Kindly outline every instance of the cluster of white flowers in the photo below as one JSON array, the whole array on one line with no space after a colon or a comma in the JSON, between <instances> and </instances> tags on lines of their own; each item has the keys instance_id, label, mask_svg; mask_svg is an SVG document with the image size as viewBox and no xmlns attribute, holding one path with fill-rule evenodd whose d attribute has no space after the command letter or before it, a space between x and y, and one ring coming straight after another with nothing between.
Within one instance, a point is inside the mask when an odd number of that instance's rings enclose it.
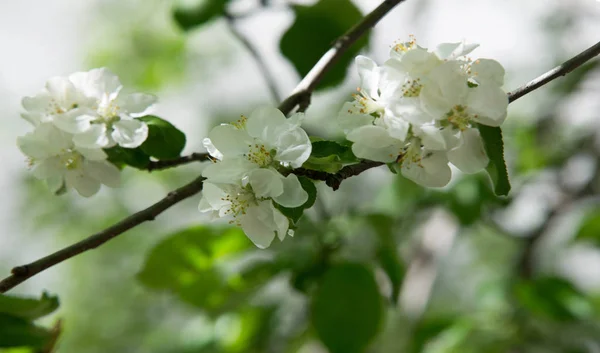
<instances>
[{"instance_id":1,"label":"cluster of white flowers","mask_svg":"<svg viewBox=\"0 0 600 353\"><path fill-rule=\"evenodd\" d=\"M352 150L357 157L388 163L395 162L404 176L424 186L439 187L446 185L452 179L448 161L465 173L475 173L485 168L489 162L477 125L499 126L506 119L508 102L507 94L501 89L504 79L504 69L497 61L486 59L472 60L465 56L478 46L461 43L443 43L432 52L417 46L413 38L410 42L397 44L391 50L390 59L380 66L367 57L360 56L356 58L361 83L354 101L345 103L338 116L338 122L345 132L348 140L353 142Z\"/></svg>"},{"instance_id":2,"label":"cluster of white flowers","mask_svg":"<svg viewBox=\"0 0 600 353\"><path fill-rule=\"evenodd\" d=\"M148 125L132 118L144 115L147 110L156 100L154 96L140 93L128 94L121 93L122 86L117 76L104 68L84 72L78 72L66 77L56 77L48 80L44 90L34 97L26 97L21 101L26 112L21 116L33 125L34 130L17 139L17 145L28 158L35 177L46 180L49 187L53 192L73 188L81 195L87 197L94 195L102 184L112 187L118 186L120 177L119 170L106 160L108 155L101 149L118 145L125 148L135 148L142 144L148 135Z\"/></svg>"},{"instance_id":3,"label":"cluster of white flowers","mask_svg":"<svg viewBox=\"0 0 600 353\"><path fill-rule=\"evenodd\" d=\"M202 175L206 178L199 207L200 212L211 212L214 217L232 217L231 223L241 226L248 237L260 248L268 247L276 235L281 241L288 233L290 220L276 208L274 203L289 208L299 207L308 200L308 194L302 187L296 175L292 174L285 176L280 173L289 168L298 168L309 158L312 148L308 135L300 126L303 114L295 114L288 119L276 108L265 107L254 110L249 117L243 117L233 124L225 124L215 127L204 141L205 146L216 162L205 168Z\"/></svg>"}]
</instances>

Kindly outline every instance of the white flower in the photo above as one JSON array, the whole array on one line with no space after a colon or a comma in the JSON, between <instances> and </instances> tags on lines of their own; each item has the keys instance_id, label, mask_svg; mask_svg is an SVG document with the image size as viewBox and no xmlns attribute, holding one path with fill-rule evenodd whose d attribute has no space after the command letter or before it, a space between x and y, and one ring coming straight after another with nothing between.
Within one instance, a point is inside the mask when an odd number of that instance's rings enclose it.
<instances>
[{"instance_id":1,"label":"white flower","mask_svg":"<svg viewBox=\"0 0 600 353\"><path fill-rule=\"evenodd\" d=\"M233 124L224 124L213 128L203 143L213 158L226 160L227 158L238 157L244 158L260 167L279 166L298 168L309 158L312 148L309 137L300 125L303 114L295 114L288 119L277 108L263 107L253 111L248 118L243 116L239 121Z\"/></svg>"},{"instance_id":2,"label":"white flower","mask_svg":"<svg viewBox=\"0 0 600 353\"><path fill-rule=\"evenodd\" d=\"M78 72L66 77L59 77L48 80L44 91L36 96L24 98L22 104L27 112L21 115L35 126L42 122L51 121L60 129L74 135L73 140L76 146L83 148L104 148L111 147L117 144L126 148L136 148L147 138L148 130L147 124L132 118L144 115L148 109L156 100L155 96L141 93L125 94L121 93L122 86L117 76L104 68L84 72Z\"/></svg>"},{"instance_id":3,"label":"white flower","mask_svg":"<svg viewBox=\"0 0 600 353\"><path fill-rule=\"evenodd\" d=\"M268 247L276 236L282 241L289 230L289 219L274 207L271 200L259 197L251 190L238 184L216 183L206 180L203 186L202 197L199 204L199 212L211 212L214 217L233 217L232 223L241 226L247 236L257 247L262 248Z\"/></svg>"},{"instance_id":4,"label":"white flower","mask_svg":"<svg viewBox=\"0 0 600 353\"><path fill-rule=\"evenodd\" d=\"M57 128L48 122L38 124L33 132L17 138L17 144L21 151L29 157L34 176L39 179L45 179L52 192L57 192L63 187L76 189L79 194L85 197L91 196L98 192L101 184L113 187L119 187L120 172L115 166L105 160L107 156L101 149L91 149L75 148L71 135Z\"/></svg>"}]
</instances>

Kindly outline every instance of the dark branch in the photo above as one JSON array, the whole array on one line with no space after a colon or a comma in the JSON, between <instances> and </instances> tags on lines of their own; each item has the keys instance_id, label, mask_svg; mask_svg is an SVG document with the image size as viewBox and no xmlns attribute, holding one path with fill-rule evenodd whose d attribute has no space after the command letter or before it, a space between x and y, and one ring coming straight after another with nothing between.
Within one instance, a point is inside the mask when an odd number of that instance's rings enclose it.
<instances>
[{"instance_id":1,"label":"dark branch","mask_svg":"<svg viewBox=\"0 0 600 353\"><path fill-rule=\"evenodd\" d=\"M386 164L382 162L363 160L360 163L346 166L334 174L321 171L318 171L301 168L292 170L291 173L301 176L305 176L314 180L318 180L325 181L328 186L335 190L339 188L343 180L351 177L356 176L369 169Z\"/></svg>"},{"instance_id":2,"label":"dark branch","mask_svg":"<svg viewBox=\"0 0 600 353\"><path fill-rule=\"evenodd\" d=\"M286 116L298 105L302 102L308 102L312 93L324 76L346 51L352 45L370 29L376 25L385 15L397 5L406 0L386 0L338 39L334 43L331 49L327 51L295 88L290 96L280 104L279 108ZM306 110L308 104L304 104L303 110Z\"/></svg>"},{"instance_id":3,"label":"dark branch","mask_svg":"<svg viewBox=\"0 0 600 353\"><path fill-rule=\"evenodd\" d=\"M6 278L0 282L0 293L4 293L19 284L31 277L55 265L84 252L95 248L130 229L144 222L154 220L158 215L179 202L196 194L202 190L204 177L199 177L190 183L171 192L164 198L155 204L124 219L110 227L104 230L56 252L29 264L12 268L12 275Z\"/></svg>"},{"instance_id":4,"label":"dark branch","mask_svg":"<svg viewBox=\"0 0 600 353\"><path fill-rule=\"evenodd\" d=\"M561 76L565 75L572 71L591 59L600 54L600 41L594 45L579 54L528 83L508 93L510 103L540 87Z\"/></svg>"},{"instance_id":5,"label":"dark branch","mask_svg":"<svg viewBox=\"0 0 600 353\"><path fill-rule=\"evenodd\" d=\"M169 160L151 161L148 165L146 169L150 172L157 170L161 170L176 167L181 165L188 164L193 162L197 162L206 161L210 159L210 155L207 153L193 153L187 156L182 156L176 159Z\"/></svg>"},{"instance_id":6,"label":"dark branch","mask_svg":"<svg viewBox=\"0 0 600 353\"><path fill-rule=\"evenodd\" d=\"M282 99L278 92L275 79L267 67L260 54L254 47L249 40L245 38L241 32L236 28L235 23L235 17L226 13L225 17L228 25L231 32L248 51L253 58L257 65L267 85L271 95L274 101L278 103Z\"/></svg>"}]
</instances>

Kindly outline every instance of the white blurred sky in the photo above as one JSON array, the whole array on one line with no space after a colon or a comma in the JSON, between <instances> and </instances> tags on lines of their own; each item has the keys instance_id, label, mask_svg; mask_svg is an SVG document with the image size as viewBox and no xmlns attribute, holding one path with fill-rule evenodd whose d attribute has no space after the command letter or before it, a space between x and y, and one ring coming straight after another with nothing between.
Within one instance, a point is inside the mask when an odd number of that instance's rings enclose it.
<instances>
[{"instance_id":1,"label":"white blurred sky","mask_svg":"<svg viewBox=\"0 0 600 353\"><path fill-rule=\"evenodd\" d=\"M412 33L423 47L432 47L439 43L464 39L482 44L473 57L492 57L504 64L508 72L507 88L513 88L551 68L554 63L550 53L563 52L565 59L588 47L600 38L600 2L593 0L408 0L397 8L376 27L369 54L379 62L385 60L392 42L405 39ZM57 248L52 241L52 234L40 234L40 239L24 235L18 219L28 217L15 206L22 194L19 190L19 180L26 171L25 159L15 146L16 136L25 133L30 127L19 117L21 96L34 94L43 87L45 80L49 77L86 69L85 59L94 47L92 40L97 34L97 29L91 27L100 1L42 0L0 1L0 99L2 119L7 124L0 134L0 157L4 165L0 176L0 187L3 192L0 215L0 269L3 274L13 265L33 259ZM227 70L214 75L205 82L188 82L161 94L159 112L184 130L197 126L200 116L208 116L218 108L219 104L239 106L240 114L248 103L230 99L244 92L266 92L256 99L268 101L267 91L251 59L246 54L240 54ZM283 96L295 86L297 78L291 65L277 55L278 40L283 30L294 19L289 12L271 11L245 20L239 26L264 54L269 67L280 80L278 86ZM542 20L558 8L568 11L580 5L587 10L573 26L569 37L550 40L541 33ZM527 109L537 106L532 102L542 102L543 92L533 94L511 106L510 110ZM33 293L47 284L48 278L45 273L34 278L25 288ZM363 11L369 11L379 4L380 0L359 0L358 4ZM201 136L189 136L191 150L200 146ZM217 33L224 31L224 26L216 22L206 33ZM314 97L316 107L331 93ZM215 34L215 40L223 37ZM345 88L354 86L351 82Z\"/></svg>"}]
</instances>

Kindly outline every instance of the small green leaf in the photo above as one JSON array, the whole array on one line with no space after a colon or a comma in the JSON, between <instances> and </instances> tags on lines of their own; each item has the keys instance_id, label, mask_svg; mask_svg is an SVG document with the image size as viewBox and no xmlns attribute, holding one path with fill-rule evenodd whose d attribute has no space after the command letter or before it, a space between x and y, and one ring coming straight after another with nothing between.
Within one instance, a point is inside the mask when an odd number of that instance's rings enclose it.
<instances>
[{"instance_id":1,"label":"small green leaf","mask_svg":"<svg viewBox=\"0 0 600 353\"><path fill-rule=\"evenodd\" d=\"M24 298L6 295L0 295L0 313L6 314L29 320L33 320L42 317L51 313L59 307L59 301L57 296L51 296L44 292L40 299Z\"/></svg>"},{"instance_id":2,"label":"small green leaf","mask_svg":"<svg viewBox=\"0 0 600 353\"><path fill-rule=\"evenodd\" d=\"M150 157L144 152L140 148L140 147L133 149L124 148L119 146L115 146L104 150L108 157L108 161L120 168L124 167L126 165L139 169L146 169L150 161Z\"/></svg>"},{"instance_id":3,"label":"small green leaf","mask_svg":"<svg viewBox=\"0 0 600 353\"><path fill-rule=\"evenodd\" d=\"M40 348L45 346L53 338L53 334L50 331L35 325L30 321L23 318L1 313L0 314L0 348L17 347L27 347Z\"/></svg>"},{"instance_id":4,"label":"small green leaf","mask_svg":"<svg viewBox=\"0 0 600 353\"><path fill-rule=\"evenodd\" d=\"M400 289L406 269L404 264L398 254L398 248L394 236L394 222L391 217L381 214L370 214L366 219L377 235L379 239L376 255L380 265L387 275L392 285L392 295L391 300L395 303L398 298Z\"/></svg>"},{"instance_id":5,"label":"small green leaf","mask_svg":"<svg viewBox=\"0 0 600 353\"><path fill-rule=\"evenodd\" d=\"M303 214L304 210L309 208L313 206L314 202L316 201L317 191L316 187L311 179L303 176L299 176L298 178L303 189L308 193L308 200L304 204L299 207L293 208L289 208L276 204L276 207L280 210L282 214L291 219L294 224L296 224Z\"/></svg>"},{"instance_id":6,"label":"small green leaf","mask_svg":"<svg viewBox=\"0 0 600 353\"><path fill-rule=\"evenodd\" d=\"M534 315L559 322L579 320L589 318L593 315L593 306L587 298L569 282L561 278L555 277L543 277L530 280L522 281L515 284L514 290L515 296L522 306Z\"/></svg>"},{"instance_id":7,"label":"small green leaf","mask_svg":"<svg viewBox=\"0 0 600 353\"><path fill-rule=\"evenodd\" d=\"M501 127L492 127L479 124L478 128L484 143L485 150L490 160L490 161L486 169L491 178L494 185L494 192L500 196L507 196L511 188L508 173L504 159L504 148Z\"/></svg>"},{"instance_id":8,"label":"small green leaf","mask_svg":"<svg viewBox=\"0 0 600 353\"><path fill-rule=\"evenodd\" d=\"M301 77L305 76L320 58L324 54L330 49L334 41L343 34L362 18L362 14L350 0L321 0L312 6L306 6L298 5L293 7L296 17L294 22L281 38L280 49L283 55L290 60ZM347 68L359 51L369 43L369 35L365 35L354 43L332 68L325 75L317 89L334 86L342 82L346 75Z\"/></svg>"},{"instance_id":9,"label":"small green leaf","mask_svg":"<svg viewBox=\"0 0 600 353\"><path fill-rule=\"evenodd\" d=\"M336 173L343 168L340 157L336 155L332 155L325 157L309 157L307 161L302 165L302 168L307 169L321 171L329 173Z\"/></svg>"},{"instance_id":10,"label":"small green leaf","mask_svg":"<svg viewBox=\"0 0 600 353\"><path fill-rule=\"evenodd\" d=\"M341 169L345 163L354 163L358 161L352 152L351 146L346 146L333 141L320 140L312 142L312 150L311 155L308 160L301 166L306 169L317 170L331 173L335 173Z\"/></svg>"},{"instance_id":11,"label":"small green leaf","mask_svg":"<svg viewBox=\"0 0 600 353\"><path fill-rule=\"evenodd\" d=\"M167 121L155 116L149 115L135 119L137 119L146 123L149 129L148 137L140 147L143 152L152 157L154 157L160 160L171 159L179 157L186 143L186 138L184 133Z\"/></svg>"},{"instance_id":12,"label":"small green leaf","mask_svg":"<svg viewBox=\"0 0 600 353\"><path fill-rule=\"evenodd\" d=\"M173 15L176 22L183 30L187 31L204 24L217 17L222 16L225 12L226 6L229 0L195 0L192 4L185 6L179 6L175 8ZM186 3L190 3L190 1L186 1Z\"/></svg>"},{"instance_id":13,"label":"small green leaf","mask_svg":"<svg viewBox=\"0 0 600 353\"><path fill-rule=\"evenodd\" d=\"M331 353L354 353L363 352L368 345L375 337L382 326L384 311L383 303L372 271L360 264L354 263L345 263L333 266L325 274L312 300L311 307L311 321L320 339Z\"/></svg>"},{"instance_id":14,"label":"small green leaf","mask_svg":"<svg viewBox=\"0 0 600 353\"><path fill-rule=\"evenodd\" d=\"M165 290L178 296L181 300L204 310L208 313L217 315L230 309L242 301L246 300L249 295L272 276L276 270L271 262L264 260L248 261L234 271L226 271L222 266L224 259L240 256L253 246L240 228L230 228L197 226L177 232L166 238L153 248L148 256L142 269L137 277L146 287L157 290Z\"/></svg>"}]
</instances>

